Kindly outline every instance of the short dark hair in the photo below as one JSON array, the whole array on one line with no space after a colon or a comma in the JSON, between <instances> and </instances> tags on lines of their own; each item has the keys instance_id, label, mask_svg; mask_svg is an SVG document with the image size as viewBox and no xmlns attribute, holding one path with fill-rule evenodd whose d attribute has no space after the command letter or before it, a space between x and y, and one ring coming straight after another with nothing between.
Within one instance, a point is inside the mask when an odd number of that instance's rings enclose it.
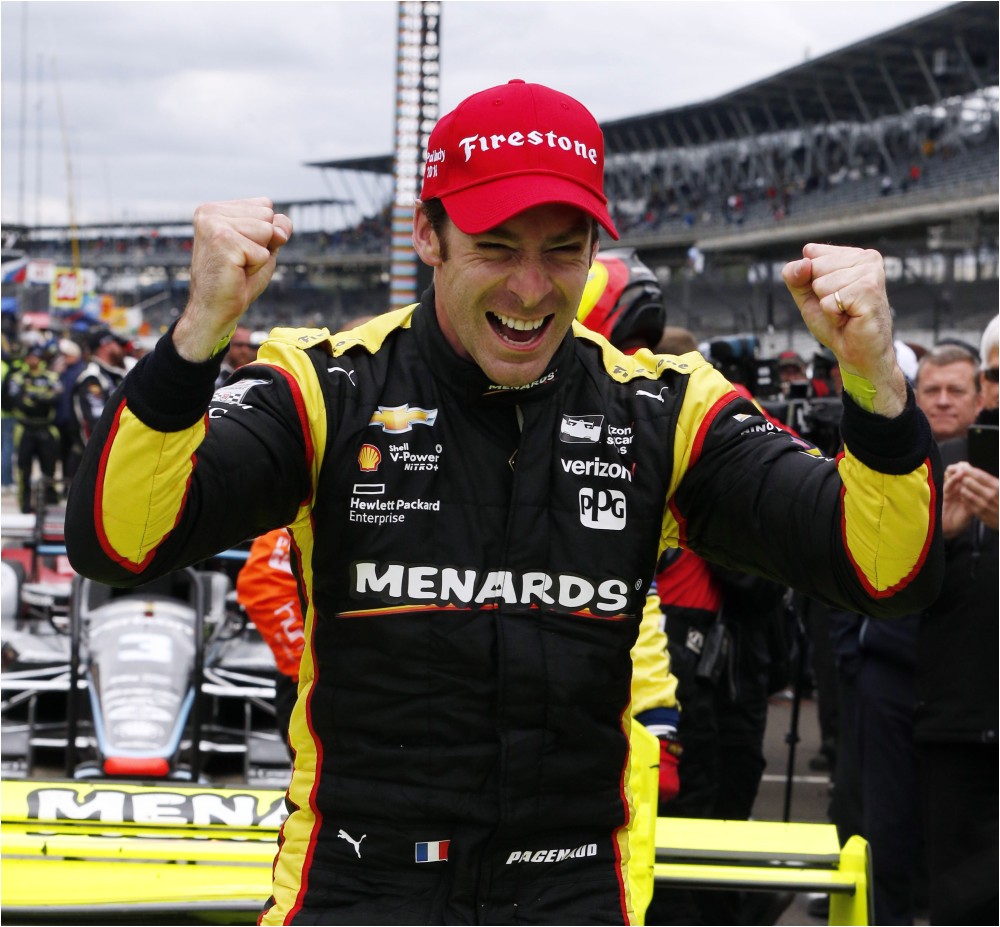
<instances>
[{"instance_id":1,"label":"short dark hair","mask_svg":"<svg viewBox=\"0 0 1000 927\"><path fill-rule=\"evenodd\" d=\"M425 201L421 201L419 207L421 209L439 240L442 260L448 259L445 229L450 221L446 210L440 198L432 198Z\"/></svg>"}]
</instances>

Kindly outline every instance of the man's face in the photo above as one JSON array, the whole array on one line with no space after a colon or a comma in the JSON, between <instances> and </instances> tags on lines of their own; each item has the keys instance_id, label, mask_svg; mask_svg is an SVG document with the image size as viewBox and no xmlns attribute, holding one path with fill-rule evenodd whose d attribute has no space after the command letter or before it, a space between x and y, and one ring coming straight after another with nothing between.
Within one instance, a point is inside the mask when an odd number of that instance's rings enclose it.
<instances>
[{"instance_id":1,"label":"man's face","mask_svg":"<svg viewBox=\"0 0 1000 927\"><path fill-rule=\"evenodd\" d=\"M114 339L102 346L102 356L109 365L118 368L124 366L125 352L124 346Z\"/></svg>"},{"instance_id":2,"label":"man's face","mask_svg":"<svg viewBox=\"0 0 1000 927\"><path fill-rule=\"evenodd\" d=\"M982 405L981 396L976 387L973 364L963 361L941 365L926 364L921 367L915 391L917 403L927 417L935 439L941 441L963 436L974 421Z\"/></svg>"},{"instance_id":3,"label":"man's face","mask_svg":"<svg viewBox=\"0 0 1000 927\"><path fill-rule=\"evenodd\" d=\"M1000 385L995 377L998 366L998 348L994 347L987 357L987 362L980 374L983 407L987 409L997 409L1000 404ZM987 376L993 376L992 380ZM987 373L992 370L992 374Z\"/></svg>"},{"instance_id":4,"label":"man's face","mask_svg":"<svg viewBox=\"0 0 1000 927\"><path fill-rule=\"evenodd\" d=\"M578 209L558 204L549 204L526 210L486 233L466 235L448 221L443 232L447 245L447 260L442 257L442 244L421 210L416 213L413 241L422 259L434 268L437 317L447 341L460 356L474 360L493 382L508 386L526 385L541 376L576 315L596 247L589 219Z\"/></svg>"},{"instance_id":5,"label":"man's face","mask_svg":"<svg viewBox=\"0 0 1000 927\"><path fill-rule=\"evenodd\" d=\"M227 360L235 368L251 363L256 360L257 349L251 345L250 339L251 333L249 329L240 326L236 328L230 341Z\"/></svg>"}]
</instances>

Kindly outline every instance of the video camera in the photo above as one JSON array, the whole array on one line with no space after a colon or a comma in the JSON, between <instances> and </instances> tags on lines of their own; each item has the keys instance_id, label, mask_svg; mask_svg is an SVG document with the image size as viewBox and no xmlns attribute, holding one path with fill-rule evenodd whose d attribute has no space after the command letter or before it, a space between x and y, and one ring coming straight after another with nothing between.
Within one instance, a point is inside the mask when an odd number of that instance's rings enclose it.
<instances>
[{"instance_id":1,"label":"video camera","mask_svg":"<svg viewBox=\"0 0 1000 927\"><path fill-rule=\"evenodd\" d=\"M837 396L817 396L813 381L806 379L795 382L783 383L780 376L778 358L758 358L759 339L754 334L738 334L712 340L702 346L703 353L723 375L732 382L744 385L759 403L772 417L793 429L806 440L814 444L827 456L834 456L841 446L839 426L842 411L842 402Z\"/></svg>"},{"instance_id":2,"label":"video camera","mask_svg":"<svg viewBox=\"0 0 1000 927\"><path fill-rule=\"evenodd\" d=\"M771 398L780 396L781 388L777 359L761 359L757 356L759 345L758 336L750 334L738 334L712 340L702 346L702 352L729 381L745 385L754 397Z\"/></svg>"},{"instance_id":3,"label":"video camera","mask_svg":"<svg viewBox=\"0 0 1000 927\"><path fill-rule=\"evenodd\" d=\"M840 398L835 396L819 397L813 395L810 382L789 384L789 395L778 399L758 400L760 404L772 417L787 425L803 438L816 446L827 457L834 457L841 446L840 424L843 408Z\"/></svg>"}]
</instances>

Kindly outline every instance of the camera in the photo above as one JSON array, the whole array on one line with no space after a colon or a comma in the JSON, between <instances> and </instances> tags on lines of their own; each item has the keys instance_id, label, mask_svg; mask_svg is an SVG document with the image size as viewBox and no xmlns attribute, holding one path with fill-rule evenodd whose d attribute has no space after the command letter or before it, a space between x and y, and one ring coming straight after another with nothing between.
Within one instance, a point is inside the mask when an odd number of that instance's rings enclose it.
<instances>
[{"instance_id":1,"label":"camera","mask_svg":"<svg viewBox=\"0 0 1000 927\"><path fill-rule=\"evenodd\" d=\"M759 358L757 354L759 343L756 335L738 334L712 340L701 346L703 353L723 375L732 382L744 385L769 415L792 429L806 440L816 445L825 456L832 457L838 452L841 443L839 426L842 412L842 403L838 397L817 395L814 381L805 378L789 381L782 381L780 372L781 358Z\"/></svg>"},{"instance_id":2,"label":"camera","mask_svg":"<svg viewBox=\"0 0 1000 927\"><path fill-rule=\"evenodd\" d=\"M998 477L998 457L1000 457L1000 432L997 425L976 423L969 427L967 437L968 461L972 466Z\"/></svg>"}]
</instances>

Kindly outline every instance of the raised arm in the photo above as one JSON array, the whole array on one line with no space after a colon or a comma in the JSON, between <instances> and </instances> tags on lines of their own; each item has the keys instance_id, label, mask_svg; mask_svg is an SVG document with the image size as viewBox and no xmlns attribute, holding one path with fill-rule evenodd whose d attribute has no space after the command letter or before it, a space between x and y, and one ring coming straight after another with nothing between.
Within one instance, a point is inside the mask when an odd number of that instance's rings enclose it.
<instances>
[{"instance_id":1,"label":"raised arm","mask_svg":"<svg viewBox=\"0 0 1000 927\"><path fill-rule=\"evenodd\" d=\"M811 333L837 356L844 379L844 388L863 408L889 418L899 416L906 404L906 380L896 361L893 339L891 311L886 291L883 259L877 251L812 243L803 246L803 259L787 263L781 274Z\"/></svg>"},{"instance_id":2,"label":"raised arm","mask_svg":"<svg viewBox=\"0 0 1000 927\"><path fill-rule=\"evenodd\" d=\"M290 238L291 225L287 217L274 213L269 199L262 198L204 205L196 211L190 300L181 318L150 354L141 359L106 405L73 482L67 506L66 536L69 558L77 572L110 584L129 585L206 557L257 533L290 522L309 493L312 456L308 421L297 395L296 373L313 378L310 363L297 348L290 361L293 373L273 363L256 366L245 382L213 396L223 350L239 319L272 278L278 249ZM253 409L238 422L236 412Z\"/></svg>"},{"instance_id":3,"label":"raised arm","mask_svg":"<svg viewBox=\"0 0 1000 927\"><path fill-rule=\"evenodd\" d=\"M195 211L190 294L189 301L173 332L173 341L178 354L184 359L193 362L201 362L218 353L249 306L266 288L275 270L278 249L290 239L292 226L288 217L274 212L270 199L262 197L202 205Z\"/></svg>"}]
</instances>

